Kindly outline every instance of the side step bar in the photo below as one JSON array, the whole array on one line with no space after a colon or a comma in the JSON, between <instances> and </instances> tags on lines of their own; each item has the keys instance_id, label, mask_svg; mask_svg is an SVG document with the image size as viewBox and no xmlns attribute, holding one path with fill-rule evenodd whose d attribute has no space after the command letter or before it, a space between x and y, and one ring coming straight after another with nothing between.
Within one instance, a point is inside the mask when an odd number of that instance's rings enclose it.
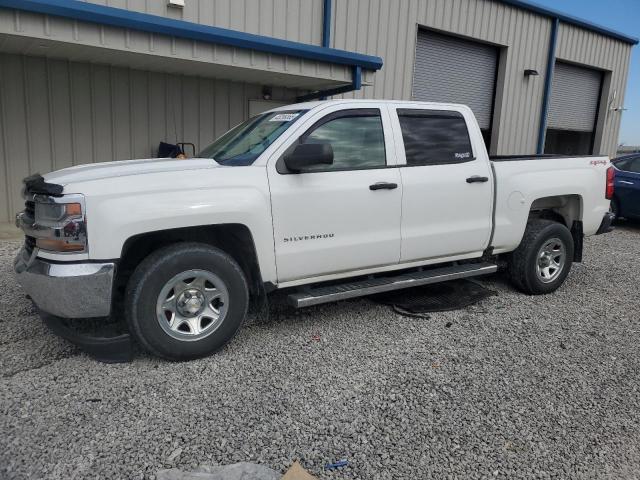
<instances>
[{"instance_id":1,"label":"side step bar","mask_svg":"<svg viewBox=\"0 0 640 480\"><path fill-rule=\"evenodd\" d=\"M288 295L287 299L289 304L298 308L374 294L406 288L489 274L496 272L498 267L494 263L487 263L465 264L401 274L395 276L372 278L355 281L348 281L344 283L324 286L311 287Z\"/></svg>"}]
</instances>

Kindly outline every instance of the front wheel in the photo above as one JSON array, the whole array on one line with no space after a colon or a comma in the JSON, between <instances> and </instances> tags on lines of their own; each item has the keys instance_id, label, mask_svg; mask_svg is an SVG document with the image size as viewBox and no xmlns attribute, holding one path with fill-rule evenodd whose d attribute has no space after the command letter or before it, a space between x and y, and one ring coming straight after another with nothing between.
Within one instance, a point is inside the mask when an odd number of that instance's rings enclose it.
<instances>
[{"instance_id":1,"label":"front wheel","mask_svg":"<svg viewBox=\"0 0 640 480\"><path fill-rule=\"evenodd\" d=\"M510 256L508 263L508 271L511 281L517 288L525 293L537 295L553 292L563 284L571 268L574 252L573 239L569 230L562 224L547 219L536 219L529 221L522 240L519 246Z\"/></svg>"},{"instance_id":2,"label":"front wheel","mask_svg":"<svg viewBox=\"0 0 640 480\"><path fill-rule=\"evenodd\" d=\"M137 341L149 352L161 357L173 360L187 360L209 355L224 346L238 331L245 319L248 305L248 286L241 268L233 258L224 252L208 245L195 243L181 243L159 249L140 263L129 280L126 293L125 312L130 329Z\"/></svg>"}]
</instances>

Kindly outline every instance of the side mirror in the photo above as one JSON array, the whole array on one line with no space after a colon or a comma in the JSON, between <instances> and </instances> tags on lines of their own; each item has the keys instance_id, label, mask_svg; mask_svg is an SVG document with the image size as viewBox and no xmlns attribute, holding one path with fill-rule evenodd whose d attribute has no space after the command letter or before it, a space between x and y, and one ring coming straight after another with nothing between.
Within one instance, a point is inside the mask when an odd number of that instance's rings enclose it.
<instances>
[{"instance_id":1,"label":"side mirror","mask_svg":"<svg viewBox=\"0 0 640 480\"><path fill-rule=\"evenodd\" d=\"M284 156L284 162L289 171L298 172L310 166L323 165L329 165L333 164L333 151L330 144L301 144L297 145L292 152Z\"/></svg>"}]
</instances>

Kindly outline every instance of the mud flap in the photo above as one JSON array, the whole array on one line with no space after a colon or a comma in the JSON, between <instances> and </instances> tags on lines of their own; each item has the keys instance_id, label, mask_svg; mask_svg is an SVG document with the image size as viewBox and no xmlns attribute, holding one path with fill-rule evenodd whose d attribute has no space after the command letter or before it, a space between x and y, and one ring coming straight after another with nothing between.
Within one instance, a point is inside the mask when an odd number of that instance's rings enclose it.
<instances>
[{"instance_id":1,"label":"mud flap","mask_svg":"<svg viewBox=\"0 0 640 480\"><path fill-rule=\"evenodd\" d=\"M583 225L581 221L574 221L571 228L571 234L573 238L574 244L574 253L573 262L579 263L582 262L584 237L583 230Z\"/></svg>"},{"instance_id":2,"label":"mud flap","mask_svg":"<svg viewBox=\"0 0 640 480\"><path fill-rule=\"evenodd\" d=\"M106 363L120 363L131 362L133 358L133 346L130 334L126 333L113 336L101 336L100 332L96 332L96 336L77 331L69 326L69 320L49 314L45 312L39 311L41 317L49 329L55 334L76 345L83 351L98 361Z\"/></svg>"}]
</instances>

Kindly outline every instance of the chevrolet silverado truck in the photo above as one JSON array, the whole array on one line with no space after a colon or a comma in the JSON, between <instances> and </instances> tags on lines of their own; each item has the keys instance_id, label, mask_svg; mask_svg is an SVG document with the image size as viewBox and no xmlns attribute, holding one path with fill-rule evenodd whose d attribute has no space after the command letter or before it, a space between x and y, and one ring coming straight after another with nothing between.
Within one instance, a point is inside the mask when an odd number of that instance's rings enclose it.
<instances>
[{"instance_id":1,"label":"chevrolet silverado truck","mask_svg":"<svg viewBox=\"0 0 640 480\"><path fill-rule=\"evenodd\" d=\"M490 274L503 265L514 287L527 294L548 294L563 285L573 262L581 261L584 237L609 231L612 218L609 209L613 191L613 170L607 157L511 156L489 158L481 131L471 110L463 105L391 101L335 100L295 104L262 113L235 127L191 159L148 159L81 165L25 179L26 209L16 217L27 238L15 261L16 278L41 311L58 319L124 316L131 334L145 350L168 359L189 359L211 354L231 340L244 322L251 299L263 299L275 289L286 289L291 306L301 307L448 280Z\"/></svg>"}]
</instances>

